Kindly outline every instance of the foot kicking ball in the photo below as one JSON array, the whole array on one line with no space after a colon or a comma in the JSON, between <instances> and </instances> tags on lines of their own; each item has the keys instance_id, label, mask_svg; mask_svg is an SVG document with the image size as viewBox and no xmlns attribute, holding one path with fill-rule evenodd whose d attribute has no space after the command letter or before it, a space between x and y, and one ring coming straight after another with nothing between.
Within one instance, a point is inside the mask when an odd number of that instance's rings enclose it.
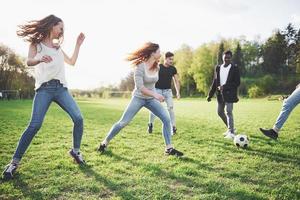
<instances>
[{"instance_id":1,"label":"foot kicking ball","mask_svg":"<svg viewBox=\"0 0 300 200\"><path fill-rule=\"evenodd\" d=\"M240 135L237 135L235 136L233 142L234 140L234 145L238 147L245 148L249 146L249 140L248 136L239 134Z\"/></svg>"}]
</instances>

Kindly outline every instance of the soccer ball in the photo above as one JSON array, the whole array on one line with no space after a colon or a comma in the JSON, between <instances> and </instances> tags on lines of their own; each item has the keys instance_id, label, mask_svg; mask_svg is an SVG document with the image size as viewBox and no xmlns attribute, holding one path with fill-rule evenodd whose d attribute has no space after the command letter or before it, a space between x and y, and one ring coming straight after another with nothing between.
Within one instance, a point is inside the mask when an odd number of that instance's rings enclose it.
<instances>
[{"instance_id":1,"label":"soccer ball","mask_svg":"<svg viewBox=\"0 0 300 200\"><path fill-rule=\"evenodd\" d=\"M245 148L249 146L249 140L248 136L239 134L240 135L237 135L235 136L233 142L234 140L234 144L235 146Z\"/></svg>"}]
</instances>

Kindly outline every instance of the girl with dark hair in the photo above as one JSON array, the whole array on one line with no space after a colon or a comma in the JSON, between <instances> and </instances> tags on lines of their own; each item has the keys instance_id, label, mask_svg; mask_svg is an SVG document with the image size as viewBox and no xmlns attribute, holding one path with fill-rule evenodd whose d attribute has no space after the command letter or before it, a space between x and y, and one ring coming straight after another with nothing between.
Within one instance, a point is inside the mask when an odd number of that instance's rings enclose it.
<instances>
[{"instance_id":1,"label":"girl with dark hair","mask_svg":"<svg viewBox=\"0 0 300 200\"><path fill-rule=\"evenodd\" d=\"M101 143L98 149L101 153L104 152L108 144L133 118L142 107L144 107L148 109L158 117L159 117L163 124L162 132L165 142L166 147L164 152L168 155L181 156L184 154L172 147L171 140L171 132L170 119L169 115L159 102L164 102L164 97L161 95L155 92L155 84L158 80L158 75L159 69L158 62L161 56L159 46L160 45L148 42L128 56L127 60L132 62L135 68L134 72L134 76L135 88L133 92L131 101L124 112L121 118L118 122L114 124L104 140Z\"/></svg>"},{"instance_id":2,"label":"girl with dark hair","mask_svg":"<svg viewBox=\"0 0 300 200\"><path fill-rule=\"evenodd\" d=\"M3 173L3 178L8 179L13 178L14 173L15 173L21 159L31 142L41 126L46 113L51 103L53 102L57 103L60 107L68 113L72 119L74 124L73 131L73 147L69 152L72 157L79 164L84 164L85 162L80 151L80 147L83 131L83 119L78 106L68 91L65 76L65 69L64 62L70 65L75 65L79 52L81 46L85 38L84 34L80 33L78 37L73 55L70 57L62 50L60 46L63 40L64 32L64 24L61 19L53 15L50 15L40 20L34 20L19 26L19 30L17 31L17 35L23 38L30 43L27 64L29 66L34 66L35 74L35 96L33 102L31 121L21 137L11 162L8 164Z\"/></svg>"}]
</instances>

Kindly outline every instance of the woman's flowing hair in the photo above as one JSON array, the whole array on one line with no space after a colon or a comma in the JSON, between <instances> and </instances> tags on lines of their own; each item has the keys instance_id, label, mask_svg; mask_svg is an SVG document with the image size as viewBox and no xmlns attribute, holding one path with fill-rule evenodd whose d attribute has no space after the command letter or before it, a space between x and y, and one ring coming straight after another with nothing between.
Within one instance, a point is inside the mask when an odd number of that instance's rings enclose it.
<instances>
[{"instance_id":1,"label":"woman's flowing hair","mask_svg":"<svg viewBox=\"0 0 300 200\"><path fill-rule=\"evenodd\" d=\"M159 48L159 45L154 43L148 42L146 43L138 49L128 55L130 56L127 57L127 61L131 61L134 66L135 66L141 63L146 61L150 58L151 54L156 52ZM149 69L153 70L157 68L158 64L158 62L155 62L151 68Z\"/></svg>"},{"instance_id":2,"label":"woman's flowing hair","mask_svg":"<svg viewBox=\"0 0 300 200\"><path fill-rule=\"evenodd\" d=\"M21 25L18 26L17 34L18 36L24 38L26 42L27 41L33 44L37 44L49 36L52 29L55 26L60 22L64 22L62 20L54 15L50 15L40 20L34 20L30 21L25 24ZM63 40L63 33L62 33L59 38L59 44L61 44Z\"/></svg>"}]
</instances>

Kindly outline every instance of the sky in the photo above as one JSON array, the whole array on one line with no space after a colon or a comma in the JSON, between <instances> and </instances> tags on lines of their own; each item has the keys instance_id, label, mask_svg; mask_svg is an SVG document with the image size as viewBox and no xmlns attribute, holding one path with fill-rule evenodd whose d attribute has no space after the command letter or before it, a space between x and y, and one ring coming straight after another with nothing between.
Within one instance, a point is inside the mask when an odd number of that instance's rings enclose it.
<instances>
[{"instance_id":1,"label":"sky","mask_svg":"<svg viewBox=\"0 0 300 200\"><path fill-rule=\"evenodd\" d=\"M158 43L162 52L174 51L180 48L183 43L195 48L202 44L226 38L236 38L244 35L249 41L259 36L263 41L270 36L276 28L284 29L288 23L293 23L298 29L300 25L300 0L253 0L249 1L241 0L53 0L49 1L37 0L11 0L1 2L0 18L2 23L0 27L0 43L8 46L26 58L29 44L16 36L17 25L36 19L40 19L50 14L56 15L64 21L65 29L65 37L62 49L70 56L73 52L77 37L81 31L87 36L81 48L78 60L74 67L66 65L66 77L70 89L91 89L111 84L115 85L130 72L132 68L129 63L125 61L126 56L147 41Z\"/></svg>"}]
</instances>

